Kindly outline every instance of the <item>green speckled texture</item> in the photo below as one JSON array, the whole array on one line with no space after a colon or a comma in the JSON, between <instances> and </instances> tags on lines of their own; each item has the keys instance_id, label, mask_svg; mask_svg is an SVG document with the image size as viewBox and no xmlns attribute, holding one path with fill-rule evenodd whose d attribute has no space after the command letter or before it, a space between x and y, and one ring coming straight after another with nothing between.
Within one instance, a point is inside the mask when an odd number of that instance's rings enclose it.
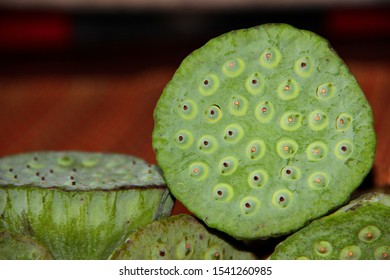
<instances>
[{"instance_id":1,"label":"green speckled texture","mask_svg":"<svg viewBox=\"0 0 390 280\"><path fill-rule=\"evenodd\" d=\"M23 234L32 236L47 247L55 259L106 259L113 250L135 229L161 217L168 216L173 208L173 200L157 168L135 157L126 155L79 152L36 152L11 156L0 159L0 228L5 228Z\"/></svg>"},{"instance_id":2,"label":"green speckled texture","mask_svg":"<svg viewBox=\"0 0 390 280\"><path fill-rule=\"evenodd\" d=\"M211 227L221 230L238 239L254 239L287 234L300 228L309 221L321 216L345 203L370 170L374 160L376 141L371 108L357 82L347 67L325 39L311 32L297 29L287 24L267 24L256 27L231 32L215 38L185 58L162 94L154 111L155 127L153 133L153 145L157 160L171 193L193 213Z\"/></svg>"},{"instance_id":3,"label":"green speckled texture","mask_svg":"<svg viewBox=\"0 0 390 280\"><path fill-rule=\"evenodd\" d=\"M121 260L183 260L187 259L198 260L231 260L235 259L239 260L256 259L255 255L246 249L243 244L220 232L208 228L191 215L180 214L156 221L155 221L144 227L139 229L129 236L125 243L116 249L110 257L110 259Z\"/></svg>"},{"instance_id":4,"label":"green speckled texture","mask_svg":"<svg viewBox=\"0 0 390 280\"><path fill-rule=\"evenodd\" d=\"M0 260L48 260L52 259L52 257L48 250L41 244L35 240L30 236L23 235L14 233L6 230L0 230Z\"/></svg>"},{"instance_id":5,"label":"green speckled texture","mask_svg":"<svg viewBox=\"0 0 390 280\"><path fill-rule=\"evenodd\" d=\"M331 215L313 221L309 225L290 236L276 247L274 252L269 259L318 259L316 260L329 259L333 260L342 259L390 260L390 195L371 193L359 198L351 202Z\"/></svg>"}]
</instances>

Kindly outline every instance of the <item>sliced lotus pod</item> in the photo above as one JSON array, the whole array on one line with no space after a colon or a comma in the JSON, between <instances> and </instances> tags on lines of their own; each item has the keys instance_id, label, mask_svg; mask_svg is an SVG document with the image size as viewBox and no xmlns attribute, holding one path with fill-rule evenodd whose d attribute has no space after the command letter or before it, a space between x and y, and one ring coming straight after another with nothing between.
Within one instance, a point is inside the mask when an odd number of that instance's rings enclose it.
<instances>
[{"instance_id":1,"label":"sliced lotus pod","mask_svg":"<svg viewBox=\"0 0 390 280\"><path fill-rule=\"evenodd\" d=\"M369 260L373 259L382 260L390 260L390 195L374 193L370 193L362 196L339 210L328 216L320 218L312 222L307 226L293 234L277 245L270 259L318 259L316 260L330 259L334 260L339 259L351 260L362 259Z\"/></svg>"},{"instance_id":2,"label":"sliced lotus pod","mask_svg":"<svg viewBox=\"0 0 390 280\"><path fill-rule=\"evenodd\" d=\"M199 260L228 260L237 259L239 260L256 259L256 256L251 252L241 243L225 234L207 227L200 221L191 215L183 214L179 214L166 218L155 221L144 227L137 230L130 235L124 244L118 247L109 258L119 260L182 260L186 259Z\"/></svg>"},{"instance_id":3,"label":"sliced lotus pod","mask_svg":"<svg viewBox=\"0 0 390 280\"><path fill-rule=\"evenodd\" d=\"M188 210L206 222L208 226L219 229L239 239L253 239L279 236L299 229L309 221L325 214L346 202L371 169L374 160L376 141L371 108L356 80L342 60L330 46L327 40L309 31L301 30L285 24L267 24L256 27L230 32L213 39L186 57L164 90L155 108L154 115L153 148L167 184L172 194L186 206Z\"/></svg>"},{"instance_id":4,"label":"sliced lotus pod","mask_svg":"<svg viewBox=\"0 0 390 280\"><path fill-rule=\"evenodd\" d=\"M61 152L50 151L21 154L0 158L0 226L18 233L32 236L45 245L56 259L106 259L115 248L124 241L133 230L158 218L169 215L173 206L173 201L158 168L136 157L120 154L79 152L75 151Z\"/></svg>"},{"instance_id":5,"label":"sliced lotus pod","mask_svg":"<svg viewBox=\"0 0 390 280\"><path fill-rule=\"evenodd\" d=\"M0 230L0 260L51 260L52 257L48 250L41 244L35 240L30 236L23 235L11 232L3 229L4 230Z\"/></svg>"}]
</instances>

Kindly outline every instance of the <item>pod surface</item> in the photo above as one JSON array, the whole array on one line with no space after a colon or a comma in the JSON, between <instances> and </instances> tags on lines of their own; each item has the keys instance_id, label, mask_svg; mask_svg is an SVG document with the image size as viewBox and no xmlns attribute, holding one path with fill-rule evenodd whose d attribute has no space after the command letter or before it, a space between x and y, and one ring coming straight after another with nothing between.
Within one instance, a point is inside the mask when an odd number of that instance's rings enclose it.
<instances>
[{"instance_id":1,"label":"pod surface","mask_svg":"<svg viewBox=\"0 0 390 280\"><path fill-rule=\"evenodd\" d=\"M287 24L267 24L256 27L229 32L213 39L186 57L164 90L156 106L154 113L155 125L153 133L153 146L157 160L171 193L193 213L211 227L221 230L238 239L254 239L287 234L300 228L308 222L345 203L370 170L374 161L376 141L371 108L357 82L347 67L325 39L311 32L297 29Z\"/></svg>"}]
</instances>

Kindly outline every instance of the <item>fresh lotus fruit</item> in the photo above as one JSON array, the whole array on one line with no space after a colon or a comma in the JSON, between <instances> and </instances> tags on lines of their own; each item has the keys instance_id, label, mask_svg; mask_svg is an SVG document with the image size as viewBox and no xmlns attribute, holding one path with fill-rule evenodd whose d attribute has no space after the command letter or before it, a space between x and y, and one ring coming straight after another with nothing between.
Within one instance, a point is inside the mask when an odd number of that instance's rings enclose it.
<instances>
[{"instance_id":1,"label":"fresh lotus fruit","mask_svg":"<svg viewBox=\"0 0 390 280\"><path fill-rule=\"evenodd\" d=\"M371 169L374 160L376 141L371 108L357 82L344 63L325 39L311 32L297 29L285 24L267 24L252 28L230 32L213 39L184 59L158 101L154 112L155 126L153 133L153 147L167 185L173 195L186 206L188 210L201 219L209 226L221 230L238 239L253 239L273 237L290 233L345 203Z\"/></svg>"},{"instance_id":2,"label":"fresh lotus fruit","mask_svg":"<svg viewBox=\"0 0 390 280\"><path fill-rule=\"evenodd\" d=\"M53 259L51 255L45 247L37 242L30 236L23 235L11 232L3 229L4 230L0 230L0 260L48 260Z\"/></svg>"},{"instance_id":3,"label":"fresh lotus fruit","mask_svg":"<svg viewBox=\"0 0 390 280\"><path fill-rule=\"evenodd\" d=\"M200 260L230 260L235 259L239 260L256 259L255 255L249 251L245 249L243 245L225 234L218 232L207 227L193 216L184 214L180 214L153 222L146 226L137 230L130 235L124 244L118 247L110 257L110 259L122 260L126 259L139 260L162 260L166 259L173 260L181 260L185 259Z\"/></svg>"},{"instance_id":4,"label":"fresh lotus fruit","mask_svg":"<svg viewBox=\"0 0 390 280\"><path fill-rule=\"evenodd\" d=\"M360 197L349 204L330 215L313 221L309 225L288 237L276 247L274 252L269 259L344 259L348 260L365 259L390 260L390 195L371 193Z\"/></svg>"},{"instance_id":5,"label":"fresh lotus fruit","mask_svg":"<svg viewBox=\"0 0 390 280\"><path fill-rule=\"evenodd\" d=\"M32 236L47 247L55 259L107 259L111 252L124 241L129 234L137 228L147 224L155 219L169 215L173 206L173 201L158 168L136 157L118 154L79 152L39 152L14 155L0 159L0 227L22 234Z\"/></svg>"}]
</instances>

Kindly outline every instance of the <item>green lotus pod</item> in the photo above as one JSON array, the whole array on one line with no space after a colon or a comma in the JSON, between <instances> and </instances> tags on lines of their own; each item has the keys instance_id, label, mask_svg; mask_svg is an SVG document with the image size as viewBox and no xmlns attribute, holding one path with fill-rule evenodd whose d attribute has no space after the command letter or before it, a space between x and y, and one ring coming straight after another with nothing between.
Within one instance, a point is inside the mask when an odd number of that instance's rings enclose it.
<instances>
[{"instance_id":1,"label":"green lotus pod","mask_svg":"<svg viewBox=\"0 0 390 280\"><path fill-rule=\"evenodd\" d=\"M0 232L0 260L48 260L53 259L51 255L45 247L30 236L23 235L15 233L2 229Z\"/></svg>"},{"instance_id":2,"label":"green lotus pod","mask_svg":"<svg viewBox=\"0 0 390 280\"><path fill-rule=\"evenodd\" d=\"M364 259L368 260L373 259L390 260L390 195L374 193L370 193L362 196L339 210L328 216L320 218L312 222L307 226L293 234L277 245L270 259L345 259L347 260Z\"/></svg>"},{"instance_id":3,"label":"green lotus pod","mask_svg":"<svg viewBox=\"0 0 390 280\"><path fill-rule=\"evenodd\" d=\"M180 214L153 222L146 226L137 230L130 235L124 244L118 247L110 257L110 259L121 260L127 259L138 260L166 260L164 259L177 260L189 259L196 260L210 259L219 260L229 260L236 259L241 260L252 259L256 259L256 256L245 248L243 244L222 233L207 227L193 216L184 214Z\"/></svg>"},{"instance_id":4,"label":"green lotus pod","mask_svg":"<svg viewBox=\"0 0 390 280\"><path fill-rule=\"evenodd\" d=\"M129 155L79 152L68 152L38 152L8 156L0 159L0 227L22 234L32 236L47 247L55 259L106 259L115 248L135 229L161 217L169 215L173 205L173 201L160 173L156 166L147 164L142 160Z\"/></svg>"},{"instance_id":5,"label":"green lotus pod","mask_svg":"<svg viewBox=\"0 0 390 280\"><path fill-rule=\"evenodd\" d=\"M228 33L213 39L184 59L159 99L154 112L155 125L153 133L153 145L157 160L171 193L193 213L209 226L225 232L239 239L254 239L278 236L292 232L304 226L307 222L323 215L345 203L370 170L374 160L376 141L371 108L357 82L347 67L325 39L311 32L297 29L285 24L268 24Z\"/></svg>"}]
</instances>

